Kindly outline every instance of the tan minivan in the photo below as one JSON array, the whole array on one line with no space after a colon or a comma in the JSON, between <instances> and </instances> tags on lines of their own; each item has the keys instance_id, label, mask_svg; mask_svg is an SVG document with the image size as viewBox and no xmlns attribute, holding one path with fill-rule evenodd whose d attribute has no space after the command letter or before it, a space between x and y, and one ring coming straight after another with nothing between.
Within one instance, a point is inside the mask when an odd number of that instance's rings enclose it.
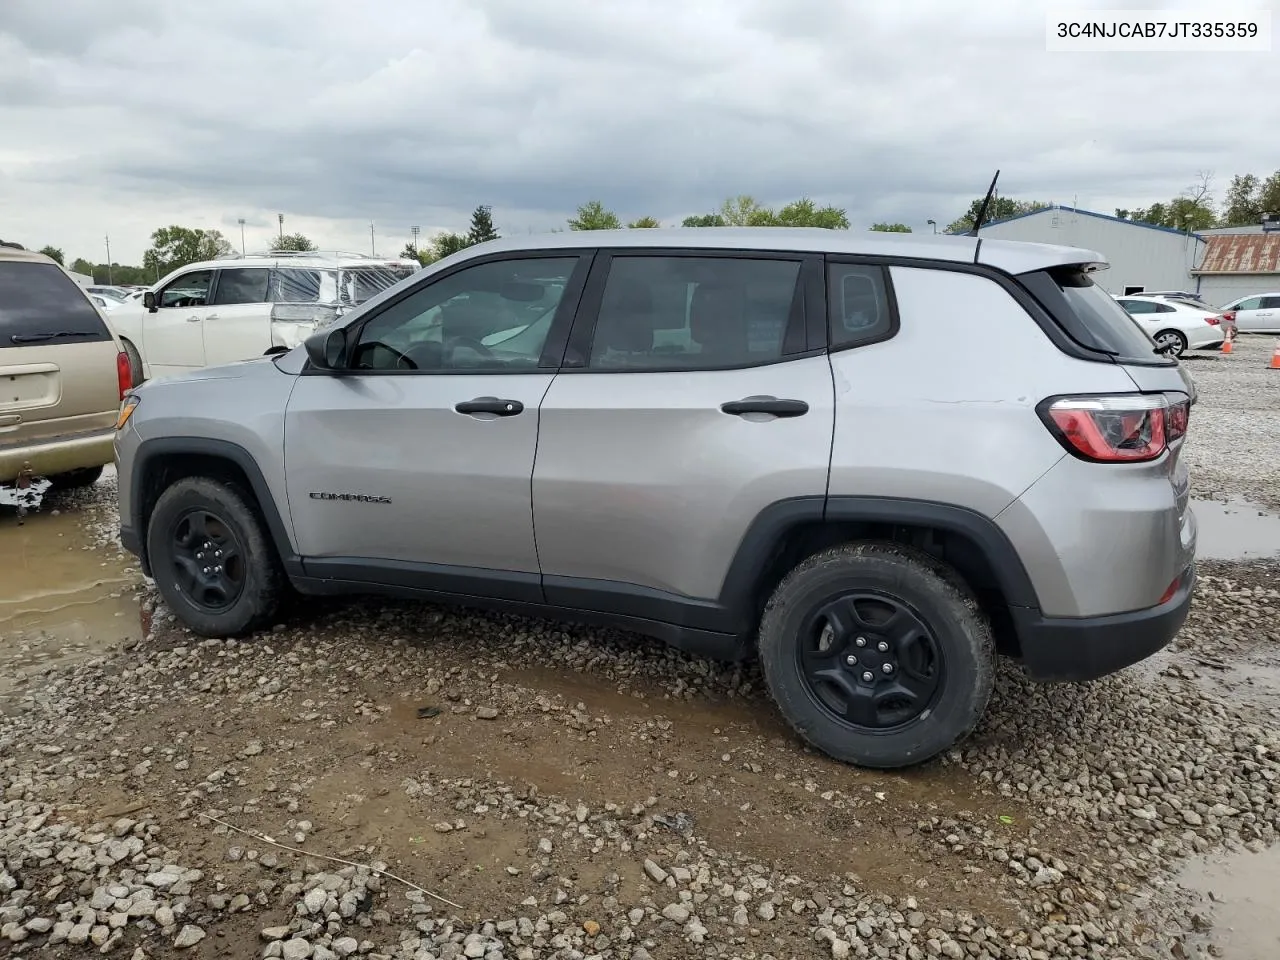
<instances>
[{"instance_id":1,"label":"tan minivan","mask_svg":"<svg viewBox=\"0 0 1280 960\"><path fill-rule=\"evenodd\" d=\"M0 241L0 486L27 486L32 480L47 479L54 488L84 487L96 481L113 457L114 426L123 396L130 386L130 369L127 355L102 314L71 276L50 257Z\"/></svg>"}]
</instances>

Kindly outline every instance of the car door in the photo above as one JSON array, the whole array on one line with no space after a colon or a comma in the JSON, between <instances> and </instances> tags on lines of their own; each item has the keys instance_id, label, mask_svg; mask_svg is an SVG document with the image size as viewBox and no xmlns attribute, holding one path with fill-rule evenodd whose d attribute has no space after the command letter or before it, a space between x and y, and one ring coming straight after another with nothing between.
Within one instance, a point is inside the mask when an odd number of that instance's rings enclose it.
<instances>
[{"instance_id":1,"label":"car door","mask_svg":"<svg viewBox=\"0 0 1280 960\"><path fill-rule=\"evenodd\" d=\"M1254 328L1255 332L1270 333L1280 333L1280 295L1266 295L1261 298L1259 306L1255 313Z\"/></svg>"},{"instance_id":2,"label":"car door","mask_svg":"<svg viewBox=\"0 0 1280 960\"><path fill-rule=\"evenodd\" d=\"M203 323L210 310L208 301L214 270L207 268L199 268L179 273L156 290L155 307L143 317L143 348L154 379L205 366Z\"/></svg>"},{"instance_id":3,"label":"car door","mask_svg":"<svg viewBox=\"0 0 1280 960\"><path fill-rule=\"evenodd\" d=\"M719 602L733 558L749 527L765 508L792 497L825 497L833 424L833 382L826 352L811 341L805 317L822 313L821 258L762 253L629 250L598 254L562 369L543 399L533 482L533 510L547 602L612 614L634 615L724 632L750 628Z\"/></svg>"},{"instance_id":4,"label":"car door","mask_svg":"<svg viewBox=\"0 0 1280 960\"><path fill-rule=\"evenodd\" d=\"M210 301L210 309L202 322L205 365L216 365L262 356L271 347L270 328L270 308L268 292L271 270L266 267L237 267L218 269Z\"/></svg>"},{"instance_id":5,"label":"car door","mask_svg":"<svg viewBox=\"0 0 1280 960\"><path fill-rule=\"evenodd\" d=\"M340 375L312 370L300 376L286 411L286 485L295 535L309 575L533 602L542 598L534 536L530 486L539 427L539 405L556 370L591 257L577 252L507 254L471 261L427 278L347 325L347 357Z\"/></svg>"},{"instance_id":6,"label":"car door","mask_svg":"<svg viewBox=\"0 0 1280 960\"><path fill-rule=\"evenodd\" d=\"M1263 298L1260 295L1239 300L1233 308L1236 315L1236 324L1238 332L1258 332L1258 326L1261 320L1258 316Z\"/></svg>"}]
</instances>

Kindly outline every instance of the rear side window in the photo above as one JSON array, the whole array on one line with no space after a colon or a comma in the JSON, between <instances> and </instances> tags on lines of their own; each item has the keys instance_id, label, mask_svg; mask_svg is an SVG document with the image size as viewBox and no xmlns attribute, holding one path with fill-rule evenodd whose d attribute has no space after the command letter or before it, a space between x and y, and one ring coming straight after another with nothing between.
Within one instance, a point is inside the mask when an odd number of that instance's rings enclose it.
<instances>
[{"instance_id":1,"label":"rear side window","mask_svg":"<svg viewBox=\"0 0 1280 960\"><path fill-rule=\"evenodd\" d=\"M840 349L875 342L892 336L896 326L895 311L885 270L882 266L832 263L828 267L829 340L831 349Z\"/></svg>"},{"instance_id":2,"label":"rear side window","mask_svg":"<svg viewBox=\"0 0 1280 960\"><path fill-rule=\"evenodd\" d=\"M263 303L267 301L270 270L266 268L239 268L220 270L211 304L217 305L227 305Z\"/></svg>"},{"instance_id":3,"label":"rear side window","mask_svg":"<svg viewBox=\"0 0 1280 960\"><path fill-rule=\"evenodd\" d=\"M1068 335L1084 347L1111 355L1118 361L1156 365L1175 364L1176 360L1156 354L1154 343L1138 322L1109 294L1094 282L1089 272L1078 267L1067 267L1022 276L1023 283L1041 302Z\"/></svg>"},{"instance_id":4,"label":"rear side window","mask_svg":"<svg viewBox=\"0 0 1280 960\"><path fill-rule=\"evenodd\" d=\"M54 264L13 261L0 261L0 348L39 343L108 341L110 336L98 312L69 276Z\"/></svg>"},{"instance_id":5,"label":"rear side window","mask_svg":"<svg viewBox=\"0 0 1280 960\"><path fill-rule=\"evenodd\" d=\"M799 261L687 256L614 256L611 261L592 342L589 369L622 371L732 368L773 362L782 358L788 325L803 323Z\"/></svg>"}]
</instances>

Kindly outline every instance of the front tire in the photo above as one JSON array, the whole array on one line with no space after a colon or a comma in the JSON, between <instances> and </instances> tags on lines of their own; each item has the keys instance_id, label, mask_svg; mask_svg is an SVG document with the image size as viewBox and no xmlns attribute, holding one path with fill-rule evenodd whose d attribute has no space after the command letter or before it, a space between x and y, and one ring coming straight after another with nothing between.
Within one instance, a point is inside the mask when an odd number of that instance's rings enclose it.
<instances>
[{"instance_id":1,"label":"front tire","mask_svg":"<svg viewBox=\"0 0 1280 960\"><path fill-rule=\"evenodd\" d=\"M994 684L995 654L990 626L971 591L951 568L922 552L899 544L864 542L835 547L807 558L785 577L769 601L760 626L759 645L764 678L783 716L804 740L835 759L865 767L891 769L917 764L934 757L971 733L984 712Z\"/></svg>"},{"instance_id":2,"label":"front tire","mask_svg":"<svg viewBox=\"0 0 1280 960\"><path fill-rule=\"evenodd\" d=\"M152 572L162 597L178 619L199 635L215 638L242 636L269 624L278 607L284 588L283 570L261 522L240 488L206 478L192 477L175 482L159 497L147 528L147 546Z\"/></svg>"},{"instance_id":3,"label":"front tire","mask_svg":"<svg viewBox=\"0 0 1280 960\"><path fill-rule=\"evenodd\" d=\"M1180 358L1188 348L1188 341L1185 335L1176 330L1164 330L1155 335L1154 340L1160 347L1168 347L1169 355Z\"/></svg>"},{"instance_id":4,"label":"front tire","mask_svg":"<svg viewBox=\"0 0 1280 960\"><path fill-rule=\"evenodd\" d=\"M142 384L145 379L143 363L139 352L134 344L127 339L121 338L121 344L127 356L130 370L131 386L136 387Z\"/></svg>"}]
</instances>

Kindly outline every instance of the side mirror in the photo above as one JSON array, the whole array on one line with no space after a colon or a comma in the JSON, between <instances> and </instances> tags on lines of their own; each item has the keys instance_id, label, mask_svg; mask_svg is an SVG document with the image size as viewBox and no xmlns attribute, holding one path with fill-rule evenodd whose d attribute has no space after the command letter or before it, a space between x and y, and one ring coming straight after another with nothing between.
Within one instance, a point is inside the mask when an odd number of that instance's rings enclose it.
<instances>
[{"instance_id":1,"label":"side mirror","mask_svg":"<svg viewBox=\"0 0 1280 960\"><path fill-rule=\"evenodd\" d=\"M304 349L311 364L318 369L332 371L340 369L344 358L345 346L345 330L341 328L328 328L313 333L304 340Z\"/></svg>"},{"instance_id":2,"label":"side mirror","mask_svg":"<svg viewBox=\"0 0 1280 960\"><path fill-rule=\"evenodd\" d=\"M143 304L146 309L151 312L156 312L157 308L156 300L154 292L150 291L146 291L143 295Z\"/></svg>"}]
</instances>

